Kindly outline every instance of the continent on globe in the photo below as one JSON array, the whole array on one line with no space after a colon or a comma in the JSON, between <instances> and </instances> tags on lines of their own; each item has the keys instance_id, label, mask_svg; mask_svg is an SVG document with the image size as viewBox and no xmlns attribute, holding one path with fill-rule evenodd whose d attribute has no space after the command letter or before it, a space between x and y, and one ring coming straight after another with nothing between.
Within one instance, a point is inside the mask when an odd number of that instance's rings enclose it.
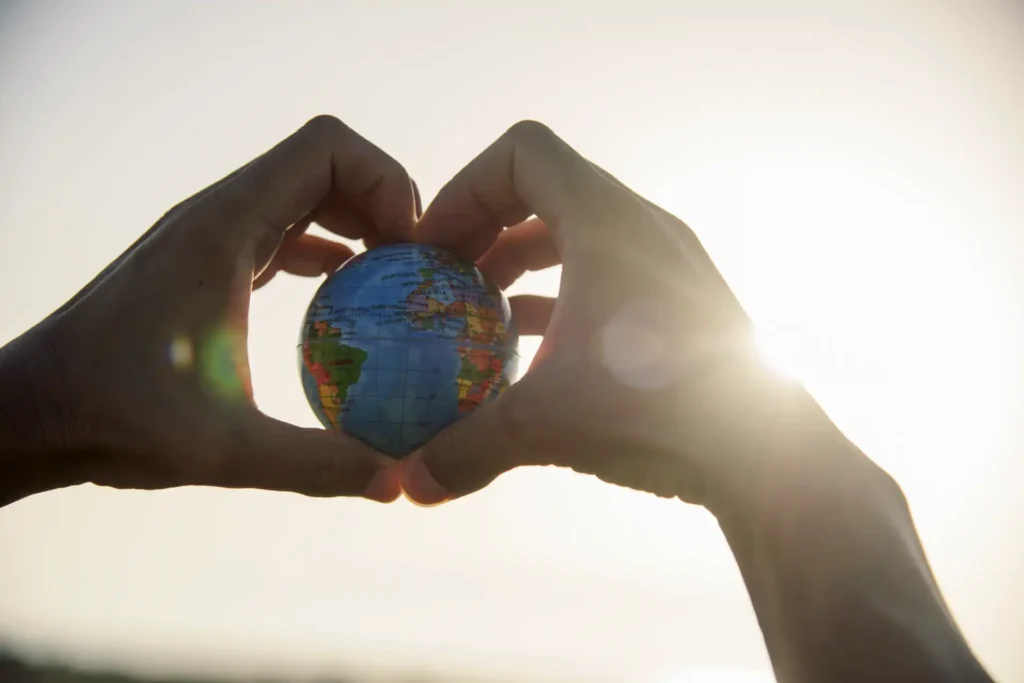
<instances>
[{"instance_id":1,"label":"continent on globe","mask_svg":"<svg viewBox=\"0 0 1024 683\"><path fill-rule=\"evenodd\" d=\"M315 321L309 330L309 342L303 346L303 360L316 382L320 404L324 414L332 427L337 430L341 429L339 419L342 406L346 399L348 388L359 380L362 366L368 355L363 349L341 343L341 331L324 321Z\"/></svg>"},{"instance_id":2,"label":"continent on globe","mask_svg":"<svg viewBox=\"0 0 1024 683\"><path fill-rule=\"evenodd\" d=\"M321 285L310 304L303 323L299 347L300 373L307 400L323 426L351 434L394 458L406 455L455 421L500 394L514 381L518 366L518 341L506 297L495 287L486 282L477 268L448 252L429 245L397 244L378 247L353 257Z\"/></svg>"}]
</instances>

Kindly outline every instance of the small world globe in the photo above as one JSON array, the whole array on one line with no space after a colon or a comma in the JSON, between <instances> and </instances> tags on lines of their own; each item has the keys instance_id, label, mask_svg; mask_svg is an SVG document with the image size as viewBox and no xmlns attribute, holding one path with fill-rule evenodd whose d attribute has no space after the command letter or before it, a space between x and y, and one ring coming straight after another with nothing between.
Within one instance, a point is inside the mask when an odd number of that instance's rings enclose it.
<instances>
[{"instance_id":1,"label":"small world globe","mask_svg":"<svg viewBox=\"0 0 1024 683\"><path fill-rule=\"evenodd\" d=\"M395 244L374 248L351 258L321 284L304 316L298 350L302 386L312 410L324 427L349 434L383 453L400 459L425 443L443 429L499 395L514 381L518 367L518 342L506 296L486 281L478 269L447 251L429 245Z\"/></svg>"}]
</instances>

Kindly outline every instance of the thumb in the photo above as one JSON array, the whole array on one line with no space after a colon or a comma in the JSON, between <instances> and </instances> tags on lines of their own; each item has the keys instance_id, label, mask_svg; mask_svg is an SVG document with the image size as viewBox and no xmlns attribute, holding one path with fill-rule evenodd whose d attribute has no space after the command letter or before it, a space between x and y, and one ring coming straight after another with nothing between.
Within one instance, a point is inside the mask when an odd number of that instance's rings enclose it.
<instances>
[{"instance_id":1,"label":"thumb","mask_svg":"<svg viewBox=\"0 0 1024 683\"><path fill-rule=\"evenodd\" d=\"M234 448L225 460L227 465L220 474L218 485L236 488L250 488L294 492L315 497L359 496L382 502L392 502L402 493L397 471L393 461L352 437L317 428L301 428L273 418L253 409L243 420Z\"/></svg>"},{"instance_id":2,"label":"thumb","mask_svg":"<svg viewBox=\"0 0 1024 683\"><path fill-rule=\"evenodd\" d=\"M538 426L525 414L531 402L527 398L525 384L529 375L495 400L480 407L470 415L451 425L402 462L401 483L407 497L420 505L436 505L484 488L502 474L519 466L544 464Z\"/></svg>"}]
</instances>

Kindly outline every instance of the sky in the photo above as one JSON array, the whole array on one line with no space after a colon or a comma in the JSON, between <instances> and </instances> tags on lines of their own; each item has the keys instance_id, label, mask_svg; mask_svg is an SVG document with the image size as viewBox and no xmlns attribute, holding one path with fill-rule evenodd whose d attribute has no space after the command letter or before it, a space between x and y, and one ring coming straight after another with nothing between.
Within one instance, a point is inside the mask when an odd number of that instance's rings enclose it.
<instances>
[{"instance_id":1,"label":"sky","mask_svg":"<svg viewBox=\"0 0 1024 683\"><path fill-rule=\"evenodd\" d=\"M1024 679L1024 509L1017 504L1024 479L1024 276L1017 265L1024 259L1024 7L1012 1L762 2L747 0L605 3L561 2L42 2L0 3L0 342L13 338L63 302L174 204L247 161L318 113L333 113L403 163L428 199L464 164L519 119L542 120L591 159L692 226L758 325L766 359L803 380L841 428L904 486L939 583L968 639L990 671L1003 680ZM0 510L0 640L29 654L55 656L87 666L178 672L477 672L530 680L659 683L754 683L771 680L764 646L736 566L711 516L700 509L617 488L567 471L513 471L477 495L437 508L198 488L149 493L80 487L43 494ZM303 425L317 424L302 395L294 357L299 321L318 282L283 277L253 299L250 350L257 401L267 413ZM555 292L556 269L529 276L511 292Z\"/></svg>"}]
</instances>

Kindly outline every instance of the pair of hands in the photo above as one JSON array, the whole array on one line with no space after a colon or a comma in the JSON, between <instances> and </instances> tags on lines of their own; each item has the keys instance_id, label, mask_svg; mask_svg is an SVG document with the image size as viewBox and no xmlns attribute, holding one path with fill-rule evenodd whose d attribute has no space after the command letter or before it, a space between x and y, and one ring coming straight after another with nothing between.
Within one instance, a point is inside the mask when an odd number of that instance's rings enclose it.
<instances>
[{"instance_id":1,"label":"pair of hands","mask_svg":"<svg viewBox=\"0 0 1024 683\"><path fill-rule=\"evenodd\" d=\"M809 442L842 438L802 388L769 374L755 359L750 322L689 227L634 193L537 122L518 123L449 182L421 216L416 186L401 165L333 117L320 116L255 160L174 208L69 302L4 350L33 401L35 448L51 487L86 482L116 487L153 489L190 485L286 490L314 496L360 496L387 503L402 493L421 504L435 504L481 489L506 470L525 465L565 465L613 483L709 506L752 505L808 464L794 454ZM524 334L544 334L533 366L515 386L399 463L344 435L289 425L261 413L252 401L246 345L250 293L283 272L315 278L331 272L353 254L340 243L304 234L311 223L370 246L396 241L429 241L475 261L496 284L505 288L525 272L563 264L559 298L512 297L513 311Z\"/></svg>"}]
</instances>

